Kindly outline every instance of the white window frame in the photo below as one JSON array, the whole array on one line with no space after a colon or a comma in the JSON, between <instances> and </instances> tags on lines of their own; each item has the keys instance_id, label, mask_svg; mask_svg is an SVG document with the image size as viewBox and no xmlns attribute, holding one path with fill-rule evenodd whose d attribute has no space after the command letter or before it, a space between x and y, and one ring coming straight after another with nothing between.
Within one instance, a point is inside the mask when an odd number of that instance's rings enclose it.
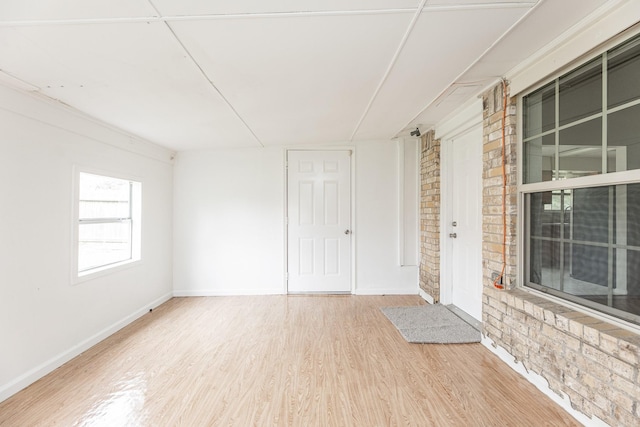
<instances>
[{"instance_id":1,"label":"white window frame","mask_svg":"<svg viewBox=\"0 0 640 427\"><path fill-rule=\"evenodd\" d=\"M142 260L141 254L142 224L142 181L139 177L135 177L98 169L74 166L73 171L72 212L72 221L71 228L72 232L71 245L71 284L77 284L120 271L138 265ZM79 217L80 177L82 173L102 176L129 181L131 185L131 198L130 202L131 220L131 257L125 260L100 266L83 271L78 271L79 247L79 229L81 222Z\"/></svg>"},{"instance_id":2,"label":"white window frame","mask_svg":"<svg viewBox=\"0 0 640 427\"><path fill-rule=\"evenodd\" d=\"M609 50L640 34L640 25L628 30L622 33L599 46L587 54L581 56L529 87L519 92L517 96L517 110L518 114L517 129L518 144L517 149L518 166L517 171L517 184L518 188L517 207L517 239L518 249L517 254L518 275L517 282L519 288L528 292L604 320L636 333L640 331L640 327L634 314L627 317L613 315L531 287L526 286L529 260L525 257L529 249L527 222L528 215L525 202L527 194L543 191L551 191L565 189L574 189L603 186L611 186L627 184L636 184L640 182L640 169L608 173L572 178L568 181L564 180L539 182L524 184L524 155L523 98L571 71L604 54ZM607 96L605 91L603 97Z\"/></svg>"}]
</instances>

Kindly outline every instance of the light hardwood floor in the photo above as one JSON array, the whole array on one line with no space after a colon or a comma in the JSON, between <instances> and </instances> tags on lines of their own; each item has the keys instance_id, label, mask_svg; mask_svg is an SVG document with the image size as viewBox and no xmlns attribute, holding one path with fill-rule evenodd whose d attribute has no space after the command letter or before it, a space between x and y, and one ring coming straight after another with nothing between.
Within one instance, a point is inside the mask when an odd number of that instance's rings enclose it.
<instances>
[{"instance_id":1,"label":"light hardwood floor","mask_svg":"<svg viewBox=\"0 0 640 427\"><path fill-rule=\"evenodd\" d=\"M385 306L418 305L424 302L416 296L247 296L231 297L174 298L19 393L0 404L0 426L342 426L507 426L578 425L572 418L480 344L450 345L407 344L378 308Z\"/></svg>"}]
</instances>

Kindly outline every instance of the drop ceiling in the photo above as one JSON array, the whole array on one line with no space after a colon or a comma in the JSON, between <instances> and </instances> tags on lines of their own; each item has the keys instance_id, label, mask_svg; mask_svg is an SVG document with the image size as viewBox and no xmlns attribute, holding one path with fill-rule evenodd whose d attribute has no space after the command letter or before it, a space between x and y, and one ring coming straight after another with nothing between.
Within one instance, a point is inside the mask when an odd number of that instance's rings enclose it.
<instances>
[{"instance_id":1,"label":"drop ceiling","mask_svg":"<svg viewBox=\"0 0 640 427\"><path fill-rule=\"evenodd\" d=\"M180 0L3 0L0 6L0 80L62 102L98 120L176 151L211 148L312 144L392 138L417 126L430 127L606 2L602 0L305 0L246 0L240 1Z\"/></svg>"}]
</instances>

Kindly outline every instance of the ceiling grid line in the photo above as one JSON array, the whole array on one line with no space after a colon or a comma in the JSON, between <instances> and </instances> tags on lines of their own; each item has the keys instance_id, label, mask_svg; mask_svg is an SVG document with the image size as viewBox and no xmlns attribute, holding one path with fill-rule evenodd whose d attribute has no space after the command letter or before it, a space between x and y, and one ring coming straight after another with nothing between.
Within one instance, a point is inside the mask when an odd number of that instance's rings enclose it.
<instances>
[{"instance_id":1,"label":"ceiling grid line","mask_svg":"<svg viewBox=\"0 0 640 427\"><path fill-rule=\"evenodd\" d=\"M214 14L178 15L171 15L165 16L160 14L158 10L154 7L158 15L154 16L97 18L53 19L27 20L14 20L0 21L0 27L40 26L96 24L144 23L159 22L194 21L211 20L244 19L279 18L337 16L387 15L387 14L410 13L414 12L415 8L366 9L346 10L306 11L278 12L242 13Z\"/></svg>"},{"instance_id":2,"label":"ceiling grid line","mask_svg":"<svg viewBox=\"0 0 640 427\"><path fill-rule=\"evenodd\" d=\"M419 5L401 40L399 45L394 54L381 80L375 90L355 128L350 136L349 141L352 141L360 128L382 88L392 71L405 45L422 12L422 10L427 0L421 0Z\"/></svg>"},{"instance_id":3,"label":"ceiling grid line","mask_svg":"<svg viewBox=\"0 0 640 427\"><path fill-rule=\"evenodd\" d=\"M538 58L575 26L585 26L616 9L608 3L626 4L629 0L308 0L302 5L296 0L249 0L241 2L212 2L205 0L111 0L107 3L82 0L57 0L55 5L39 0L3 0L0 16L0 84L25 92L35 92L128 133L176 151L211 149L325 145L335 143L390 140L421 127L437 125L497 81L533 57Z\"/></svg>"},{"instance_id":4,"label":"ceiling grid line","mask_svg":"<svg viewBox=\"0 0 640 427\"><path fill-rule=\"evenodd\" d=\"M481 82L465 82L461 79L486 56L497 45L504 39L522 22L538 8L546 0L540 0L529 7L527 11L516 21L499 37L473 61L458 75L435 97L426 104L403 128L398 130L397 135L409 128L412 128L417 125L415 122L426 110L440 100L438 104L447 96L447 92L457 84L461 86L467 84L476 84ZM504 76L492 76L494 80L488 81L484 81L481 86L484 88L495 84L501 80ZM427 126L432 127L436 123L431 123Z\"/></svg>"},{"instance_id":5,"label":"ceiling grid line","mask_svg":"<svg viewBox=\"0 0 640 427\"><path fill-rule=\"evenodd\" d=\"M175 32L169 23L169 22L164 21L164 23L174 38L181 47L190 60L196 67L209 84L210 87L220 96L223 101L250 133L259 145L263 148L265 147L264 143L260 139L253 130L239 113L230 102L218 88L215 84L208 76L202 67L193 56L189 50ZM155 10L159 17L161 17L161 13L154 4L152 0L147 0L150 6Z\"/></svg>"}]
</instances>

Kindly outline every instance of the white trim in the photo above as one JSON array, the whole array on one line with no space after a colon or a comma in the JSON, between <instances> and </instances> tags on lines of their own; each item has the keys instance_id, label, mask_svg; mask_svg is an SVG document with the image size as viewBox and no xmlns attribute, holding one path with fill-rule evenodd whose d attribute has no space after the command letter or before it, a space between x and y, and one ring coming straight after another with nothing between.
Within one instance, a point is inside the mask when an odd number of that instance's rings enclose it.
<instances>
[{"instance_id":1,"label":"white trim","mask_svg":"<svg viewBox=\"0 0 640 427\"><path fill-rule=\"evenodd\" d=\"M234 289L220 290L203 289L191 290L173 290L173 297L206 297L229 296L248 296L271 295L286 295L281 288L273 287L274 288L262 289L242 289L238 290Z\"/></svg>"},{"instance_id":2,"label":"white trim","mask_svg":"<svg viewBox=\"0 0 640 427\"><path fill-rule=\"evenodd\" d=\"M418 290L417 286L410 286L412 287L394 288L371 288L357 289L354 294L357 295L367 295L371 296L392 295L418 295Z\"/></svg>"},{"instance_id":3,"label":"white trim","mask_svg":"<svg viewBox=\"0 0 640 427\"><path fill-rule=\"evenodd\" d=\"M505 363L553 401L579 422L586 426L601 427L608 427L609 425L595 416L589 417L573 408L569 396L564 393L560 395L555 392L550 388L547 380L540 375L528 369L505 349L499 346L484 334L482 334L481 344L501 359Z\"/></svg>"},{"instance_id":4,"label":"white trim","mask_svg":"<svg viewBox=\"0 0 640 427\"><path fill-rule=\"evenodd\" d=\"M26 372L0 388L0 403L64 364L115 333L144 315L152 309L161 305L169 300L173 297L172 293L168 293L147 304L120 320L105 328L97 333L73 346L67 350Z\"/></svg>"},{"instance_id":5,"label":"white trim","mask_svg":"<svg viewBox=\"0 0 640 427\"><path fill-rule=\"evenodd\" d=\"M428 294L424 291L421 289L418 290L418 295L424 299L424 300L430 304L435 304L435 301L432 296Z\"/></svg>"},{"instance_id":6,"label":"white trim","mask_svg":"<svg viewBox=\"0 0 640 427\"><path fill-rule=\"evenodd\" d=\"M453 192L451 184L453 179L450 165L452 148L449 139L443 139L440 145L441 149L440 154L440 166L441 170L440 175L440 221L439 228L440 240L439 244L440 250L440 303L447 305L452 303L451 273L450 275L453 252L447 235L448 225L452 222L450 206L452 202L451 196Z\"/></svg>"},{"instance_id":7,"label":"white trim","mask_svg":"<svg viewBox=\"0 0 640 427\"><path fill-rule=\"evenodd\" d=\"M405 182L404 178L405 172L405 143L404 138L398 138L396 141L397 155L397 224L397 261L399 266L403 266L405 261L404 244L405 244L404 219L405 206L404 193Z\"/></svg>"},{"instance_id":8,"label":"white trim","mask_svg":"<svg viewBox=\"0 0 640 427\"><path fill-rule=\"evenodd\" d=\"M506 77L510 82L511 93L516 94L529 89L538 82L542 80L548 80L551 76L601 45L637 23L640 15L640 3L636 0L610 0L576 25L525 61L519 64L507 73Z\"/></svg>"},{"instance_id":9,"label":"white trim","mask_svg":"<svg viewBox=\"0 0 640 427\"><path fill-rule=\"evenodd\" d=\"M435 130L435 140L439 139L443 140L448 139L452 139L466 132L471 128L482 123L483 119L483 101L479 97L478 99L472 99L459 109L455 115L450 116L437 124L434 128Z\"/></svg>"},{"instance_id":10,"label":"white trim","mask_svg":"<svg viewBox=\"0 0 640 427\"><path fill-rule=\"evenodd\" d=\"M564 189L571 189L593 187L611 185L618 185L636 183L640 180L640 169L625 171L572 178L568 180L547 181L527 184L522 184L519 188L520 192L529 193L544 191L550 191ZM520 160L521 165L524 160L524 158Z\"/></svg>"},{"instance_id":11,"label":"white trim","mask_svg":"<svg viewBox=\"0 0 640 427\"><path fill-rule=\"evenodd\" d=\"M0 109L19 115L49 126L116 148L168 164L172 164L177 152L111 125L36 91L20 90L0 80Z\"/></svg>"}]
</instances>

